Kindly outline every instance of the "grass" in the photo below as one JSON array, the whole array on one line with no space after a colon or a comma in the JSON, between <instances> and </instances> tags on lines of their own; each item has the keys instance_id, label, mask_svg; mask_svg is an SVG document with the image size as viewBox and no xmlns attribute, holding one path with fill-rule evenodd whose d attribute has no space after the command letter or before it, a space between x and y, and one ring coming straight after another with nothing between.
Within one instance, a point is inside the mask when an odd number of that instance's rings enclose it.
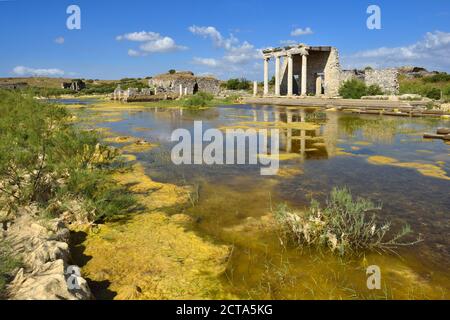
<instances>
[{"instance_id":1,"label":"grass","mask_svg":"<svg viewBox=\"0 0 450 320\"><path fill-rule=\"evenodd\" d=\"M334 188L324 207L313 199L310 208L303 212L296 212L283 205L279 206L275 212L275 217L287 236L301 246L305 245L328 249L341 256L352 254L361 254L368 249L381 252L388 251L395 252L396 248L415 244L420 240L409 242L402 242L402 239L411 233L410 227L405 225L400 232L388 238L391 227L389 222L380 223L376 214L377 211L381 210L381 206L375 204L368 200L361 198L354 199L350 192L347 188Z\"/></svg>"},{"instance_id":2,"label":"grass","mask_svg":"<svg viewBox=\"0 0 450 320\"><path fill-rule=\"evenodd\" d=\"M400 91L401 94L418 94L431 99L438 100L442 99L447 102L450 101L450 75L444 74L438 74L430 77L414 78L413 79L402 76L399 77Z\"/></svg>"},{"instance_id":3,"label":"grass","mask_svg":"<svg viewBox=\"0 0 450 320\"><path fill-rule=\"evenodd\" d=\"M20 266L20 263L18 259L14 257L8 244L1 240L0 245L0 299L4 299L6 295L5 291L7 283L11 280L13 276L12 274L14 270Z\"/></svg>"}]
</instances>

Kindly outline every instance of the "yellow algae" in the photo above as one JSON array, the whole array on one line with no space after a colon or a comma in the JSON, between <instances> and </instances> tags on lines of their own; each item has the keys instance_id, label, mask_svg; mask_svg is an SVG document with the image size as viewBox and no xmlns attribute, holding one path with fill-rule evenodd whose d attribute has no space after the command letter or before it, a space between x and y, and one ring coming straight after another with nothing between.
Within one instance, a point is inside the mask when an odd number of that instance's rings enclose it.
<instances>
[{"instance_id":1,"label":"yellow algae","mask_svg":"<svg viewBox=\"0 0 450 320\"><path fill-rule=\"evenodd\" d=\"M295 167L284 167L286 168L281 168L279 169L277 174L279 177L288 178L303 174L304 172L301 168Z\"/></svg>"},{"instance_id":2,"label":"yellow algae","mask_svg":"<svg viewBox=\"0 0 450 320\"><path fill-rule=\"evenodd\" d=\"M112 137L104 139L105 142L118 143L125 143L136 142L137 140L137 138L128 136L120 136L116 137Z\"/></svg>"},{"instance_id":3,"label":"yellow algae","mask_svg":"<svg viewBox=\"0 0 450 320\"><path fill-rule=\"evenodd\" d=\"M359 151L361 148L356 146L352 146L351 149L351 150L355 151Z\"/></svg>"},{"instance_id":4,"label":"yellow algae","mask_svg":"<svg viewBox=\"0 0 450 320\"><path fill-rule=\"evenodd\" d=\"M153 144L144 140L138 140L133 143L125 146L120 149L124 152L133 153L141 153L146 152L152 149L157 146L157 144Z\"/></svg>"},{"instance_id":5,"label":"yellow algae","mask_svg":"<svg viewBox=\"0 0 450 320\"><path fill-rule=\"evenodd\" d=\"M264 159L269 159L274 160L278 159L280 161L285 161L297 159L301 158L301 155L296 153L281 153L277 155L258 154L258 157Z\"/></svg>"},{"instance_id":6,"label":"yellow algae","mask_svg":"<svg viewBox=\"0 0 450 320\"><path fill-rule=\"evenodd\" d=\"M137 159L135 155L129 154L121 154L123 155L119 155L118 158L119 161L130 162L136 161Z\"/></svg>"},{"instance_id":7,"label":"yellow algae","mask_svg":"<svg viewBox=\"0 0 450 320\"><path fill-rule=\"evenodd\" d=\"M429 150L416 150L417 153L423 153L432 154L433 152Z\"/></svg>"},{"instance_id":8,"label":"yellow algae","mask_svg":"<svg viewBox=\"0 0 450 320\"><path fill-rule=\"evenodd\" d=\"M137 196L140 202L150 209L156 209L180 205L189 201L189 196L192 191L190 187L182 187L171 184L155 182L150 177L146 175L144 167L140 164L134 164L131 169L114 175L114 179L121 185L128 186L131 191L137 194Z\"/></svg>"},{"instance_id":9,"label":"yellow algae","mask_svg":"<svg viewBox=\"0 0 450 320\"><path fill-rule=\"evenodd\" d=\"M217 129L222 131L231 130L236 130L240 129L245 130L250 129L252 128L248 126L238 125L233 125L229 126L222 126Z\"/></svg>"},{"instance_id":10,"label":"yellow algae","mask_svg":"<svg viewBox=\"0 0 450 320\"><path fill-rule=\"evenodd\" d=\"M421 175L437 178L446 180L450 180L445 171L440 167L436 165L432 164L427 164L415 162L401 162L396 159L382 156L372 156L367 159L368 162L375 165L389 165L398 167L414 169L418 171Z\"/></svg>"},{"instance_id":11,"label":"yellow algae","mask_svg":"<svg viewBox=\"0 0 450 320\"><path fill-rule=\"evenodd\" d=\"M436 161L436 165L437 164L440 166L445 166L446 164L446 162L444 161Z\"/></svg>"},{"instance_id":12,"label":"yellow algae","mask_svg":"<svg viewBox=\"0 0 450 320\"><path fill-rule=\"evenodd\" d=\"M355 145L362 146L369 146L373 144L373 143L366 141L358 141L354 142Z\"/></svg>"},{"instance_id":13,"label":"yellow algae","mask_svg":"<svg viewBox=\"0 0 450 320\"><path fill-rule=\"evenodd\" d=\"M274 122L252 121L244 121L237 124L239 125L246 126L250 126L260 128L264 128L287 129L310 130L315 130L319 128L320 126L316 124L307 122L294 122L290 123L278 122Z\"/></svg>"},{"instance_id":14,"label":"yellow algae","mask_svg":"<svg viewBox=\"0 0 450 320\"><path fill-rule=\"evenodd\" d=\"M345 151L345 149L343 148L337 147L336 150L336 155L339 156L356 156L355 154Z\"/></svg>"},{"instance_id":15,"label":"yellow algae","mask_svg":"<svg viewBox=\"0 0 450 320\"><path fill-rule=\"evenodd\" d=\"M100 282L107 281L111 284L107 289L117 294L114 298L119 300L132 299L152 300L157 299L229 299L233 297L226 293L222 286L220 278L224 272L230 251L229 247L210 243L202 239L193 232L188 231L178 223L172 221L168 216L161 212L153 212L135 216L124 223L119 222L100 226L96 233L91 233L83 244L86 248L84 252L86 256L92 257L83 268L83 275L93 281Z\"/></svg>"},{"instance_id":16,"label":"yellow algae","mask_svg":"<svg viewBox=\"0 0 450 320\"><path fill-rule=\"evenodd\" d=\"M144 132L153 130L152 128L140 127L136 127L132 129L133 131L140 132Z\"/></svg>"},{"instance_id":17,"label":"yellow algae","mask_svg":"<svg viewBox=\"0 0 450 320\"><path fill-rule=\"evenodd\" d=\"M115 299L229 299L236 298L224 291L221 278L226 269L230 251L229 246L212 244L192 232L185 229L193 222L191 218L183 214L177 214L170 217L159 209L188 203L190 188L155 182L145 174L144 166L137 164L127 171L115 173L114 177L118 183L128 186L135 193L139 203L145 207L145 213L133 216L124 221L119 221L102 225L88 233L87 238L81 245L84 249L83 256L91 257L82 270L84 276L95 282L109 282L107 289L115 294Z\"/></svg>"}]
</instances>

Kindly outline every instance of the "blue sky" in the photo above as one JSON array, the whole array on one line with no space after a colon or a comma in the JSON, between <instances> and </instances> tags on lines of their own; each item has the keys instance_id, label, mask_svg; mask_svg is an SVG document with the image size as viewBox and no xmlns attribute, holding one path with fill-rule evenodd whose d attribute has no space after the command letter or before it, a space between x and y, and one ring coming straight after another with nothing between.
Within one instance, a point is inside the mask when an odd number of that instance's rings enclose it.
<instances>
[{"instance_id":1,"label":"blue sky","mask_svg":"<svg viewBox=\"0 0 450 320\"><path fill-rule=\"evenodd\" d=\"M52 1L0 0L0 77L31 75L41 75L109 79L117 79L125 77L143 77L164 72L170 69L191 70L199 74L213 74L223 79L240 76L258 80L262 78L262 60L259 52L260 48L272 47L293 41L313 45L330 45L338 47L345 68L366 66L383 67L402 65L418 65L450 72L450 0L409 1L403 0L301 1L230 0L150 1L139 0L117 1L95 0ZM369 15L365 12L370 4L378 5L381 9L382 30L369 30L365 24ZM66 26L67 15L66 10L73 3L81 8L81 30L68 30Z\"/></svg>"}]
</instances>

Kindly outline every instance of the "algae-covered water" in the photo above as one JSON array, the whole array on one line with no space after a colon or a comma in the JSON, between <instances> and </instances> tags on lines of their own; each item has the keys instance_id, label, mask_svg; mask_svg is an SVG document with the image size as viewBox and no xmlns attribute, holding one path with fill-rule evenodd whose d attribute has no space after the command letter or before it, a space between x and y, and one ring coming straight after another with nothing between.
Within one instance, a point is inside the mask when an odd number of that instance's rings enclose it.
<instances>
[{"instance_id":1,"label":"algae-covered water","mask_svg":"<svg viewBox=\"0 0 450 320\"><path fill-rule=\"evenodd\" d=\"M434 119L383 117L337 112L325 112L312 108L239 105L222 106L201 110L192 110L177 108L159 108L108 104L110 108L84 108L75 112L83 125L98 128L115 136L130 136L146 140L156 147L133 152L149 177L154 181L182 187L188 185L193 190L186 205L161 210L168 217L181 214L189 219L189 223L183 224L183 231L196 236L196 241L227 249L225 256L217 261L221 268L203 270L201 265L192 264L189 270L195 269L195 278L208 277L208 281L193 289L186 284L186 294L174 294L163 288L164 269L159 270L158 278L152 277L152 284L162 294L141 296L156 298L334 299L370 298L383 299L403 299L440 298L449 299L450 279L448 272L450 265L450 146L442 141L422 140L423 132L434 132L439 127L450 127L449 120ZM272 217L271 208L283 202L299 210L308 206L312 197L323 202L335 186L346 186L357 196L368 198L383 205L379 218L391 220L395 229L407 223L413 228L415 238L421 235L424 241L412 247L402 248L395 254L366 253L360 257L339 258L324 251L306 248L300 249L284 241ZM203 121L203 131L212 128L279 128L282 159L278 176L261 176L258 165L173 165L170 158L172 132L180 127L193 131L194 121ZM146 255L145 249L120 234L134 231L123 222L117 235L110 232L111 237L119 237L125 256L132 257L137 250ZM93 261L87 263L85 270L94 279L99 272L102 250L95 250L96 242L88 240L85 245ZM379 265L382 275L382 290L368 290L366 268L371 265ZM103 269L102 276L92 280L108 280L110 291L120 290L119 280ZM136 279L151 271L133 267L131 263L117 274L136 273ZM204 255L204 264L211 264L214 259ZM180 265L186 266L190 260L184 256ZM135 227L144 224L144 220L131 222ZM133 298L139 297L143 283ZM106 297L100 289L97 297ZM209 285L215 288L204 289Z\"/></svg>"}]
</instances>

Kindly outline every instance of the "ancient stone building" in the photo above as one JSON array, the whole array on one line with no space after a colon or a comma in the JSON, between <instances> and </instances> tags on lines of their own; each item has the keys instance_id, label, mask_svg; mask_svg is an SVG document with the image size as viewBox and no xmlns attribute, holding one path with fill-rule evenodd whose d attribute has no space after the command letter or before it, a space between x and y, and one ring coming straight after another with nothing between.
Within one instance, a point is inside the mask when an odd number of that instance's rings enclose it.
<instances>
[{"instance_id":1,"label":"ancient stone building","mask_svg":"<svg viewBox=\"0 0 450 320\"><path fill-rule=\"evenodd\" d=\"M69 89L73 91L80 91L86 87L85 83L81 80L75 80L71 82L64 82L61 84L61 88L64 89Z\"/></svg>"},{"instance_id":2,"label":"ancient stone building","mask_svg":"<svg viewBox=\"0 0 450 320\"><path fill-rule=\"evenodd\" d=\"M322 95L333 96L338 94L340 83L340 74L341 70L339 62L339 55L337 49L329 46L316 46L316 47L301 44L282 48L268 49L263 51L264 57L264 94L269 95L269 63L271 59L275 60L275 95L286 95L290 96L297 95Z\"/></svg>"},{"instance_id":3,"label":"ancient stone building","mask_svg":"<svg viewBox=\"0 0 450 320\"><path fill-rule=\"evenodd\" d=\"M398 80L398 72L396 69L374 70L369 69L365 70L342 70L339 61L339 54L336 48L329 46L310 46L302 44L292 46L263 50L264 60L264 95L287 96L326 96L330 97L339 95L339 89L342 83L351 79L358 79L365 82L368 85L378 85L387 94L398 94L399 89ZM269 64L271 60L275 60L275 88L273 93L269 93Z\"/></svg>"},{"instance_id":4,"label":"ancient stone building","mask_svg":"<svg viewBox=\"0 0 450 320\"><path fill-rule=\"evenodd\" d=\"M204 77L196 76L191 72L177 72L172 74L170 73L158 75L149 80L149 86L155 88L158 92L162 91L166 92L179 93L180 95L193 94L200 92L205 92L217 95L220 89L220 81L212 77Z\"/></svg>"}]
</instances>

